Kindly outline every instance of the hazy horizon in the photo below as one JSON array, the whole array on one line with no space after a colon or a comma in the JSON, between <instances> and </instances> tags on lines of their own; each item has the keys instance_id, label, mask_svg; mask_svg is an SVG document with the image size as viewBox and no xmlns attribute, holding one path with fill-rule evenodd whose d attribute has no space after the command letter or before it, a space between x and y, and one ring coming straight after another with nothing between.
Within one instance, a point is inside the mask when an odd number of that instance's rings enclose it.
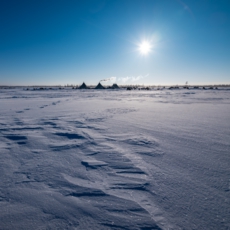
<instances>
[{"instance_id":1,"label":"hazy horizon","mask_svg":"<svg viewBox=\"0 0 230 230\"><path fill-rule=\"evenodd\" d=\"M101 83L101 84L106 87L113 86L111 85L116 84L121 87L134 86L142 87L141 86L147 87L145 86L154 87L171 87L175 86L182 87L186 86L191 87L196 86L201 87L205 86L226 87L230 87L230 84L214 84L216 83L210 84L212 83L208 84L171 84L140 84L142 83L136 84L119 84L115 82L116 83L110 83L112 84L106 83L107 84ZM96 87L99 82L96 84L87 84L86 82L82 82L81 84L47 84L21 85L9 85L11 84L0 85L0 87L78 87L82 85L84 83L88 86L91 87Z\"/></svg>"}]
</instances>

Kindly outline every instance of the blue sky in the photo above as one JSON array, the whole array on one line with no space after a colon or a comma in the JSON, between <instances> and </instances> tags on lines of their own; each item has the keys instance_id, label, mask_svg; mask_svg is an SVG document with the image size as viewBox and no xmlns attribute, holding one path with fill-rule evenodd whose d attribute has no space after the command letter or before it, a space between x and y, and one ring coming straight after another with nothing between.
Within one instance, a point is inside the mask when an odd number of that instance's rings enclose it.
<instances>
[{"instance_id":1,"label":"blue sky","mask_svg":"<svg viewBox=\"0 0 230 230\"><path fill-rule=\"evenodd\" d=\"M45 1L41 0L33 1L23 1L0 0L0 85L6 84L13 85L33 85L80 84L84 81L88 84L96 84L102 79L112 77L119 84L183 84L187 81L191 84L230 84L230 0L113 0ZM143 41L147 41L151 46L151 51L146 55L141 54L139 47ZM108 81L103 84L113 83Z\"/></svg>"}]
</instances>

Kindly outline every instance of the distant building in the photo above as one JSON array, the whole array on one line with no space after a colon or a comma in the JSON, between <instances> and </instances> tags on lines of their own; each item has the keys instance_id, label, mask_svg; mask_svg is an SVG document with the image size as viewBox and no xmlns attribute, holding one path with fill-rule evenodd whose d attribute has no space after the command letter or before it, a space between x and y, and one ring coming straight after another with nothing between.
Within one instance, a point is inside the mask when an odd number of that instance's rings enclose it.
<instances>
[{"instance_id":1,"label":"distant building","mask_svg":"<svg viewBox=\"0 0 230 230\"><path fill-rule=\"evenodd\" d=\"M88 89L87 85L83 82L81 86L80 85L79 89Z\"/></svg>"},{"instance_id":2,"label":"distant building","mask_svg":"<svg viewBox=\"0 0 230 230\"><path fill-rule=\"evenodd\" d=\"M114 83L111 88L114 89L118 89L120 87L115 83Z\"/></svg>"},{"instance_id":3,"label":"distant building","mask_svg":"<svg viewBox=\"0 0 230 230\"><path fill-rule=\"evenodd\" d=\"M97 86L96 85L95 89L105 89L105 87L101 85L100 81Z\"/></svg>"}]
</instances>

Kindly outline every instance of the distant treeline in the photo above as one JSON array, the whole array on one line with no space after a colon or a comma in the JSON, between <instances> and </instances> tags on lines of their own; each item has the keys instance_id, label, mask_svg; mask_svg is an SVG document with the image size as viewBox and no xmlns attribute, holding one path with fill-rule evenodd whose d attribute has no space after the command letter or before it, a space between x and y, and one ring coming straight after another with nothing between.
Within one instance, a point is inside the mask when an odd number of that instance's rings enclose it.
<instances>
[{"instance_id":1,"label":"distant treeline","mask_svg":"<svg viewBox=\"0 0 230 230\"><path fill-rule=\"evenodd\" d=\"M75 84L68 84L66 85L37 85L25 86L27 85L21 86L16 86L0 85L0 89L7 89L22 88L26 88L24 87L31 88L48 88L46 89L53 88L77 88L81 85ZM123 84L118 86L121 88L134 87L136 88L147 87L153 88L160 87L170 88L171 87L184 87L185 85L186 84L180 85L153 85L135 84L129 84L125 85ZM185 86L192 87L230 87L230 84L207 84L201 85L189 84ZM97 86L95 85L86 85L90 88L94 88ZM109 85L104 86L107 87L109 87Z\"/></svg>"}]
</instances>

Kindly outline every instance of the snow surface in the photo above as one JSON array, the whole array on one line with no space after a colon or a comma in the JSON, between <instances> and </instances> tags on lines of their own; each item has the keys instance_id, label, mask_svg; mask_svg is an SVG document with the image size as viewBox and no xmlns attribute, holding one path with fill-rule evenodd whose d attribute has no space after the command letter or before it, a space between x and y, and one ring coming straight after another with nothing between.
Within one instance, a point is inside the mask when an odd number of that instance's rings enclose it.
<instances>
[{"instance_id":1,"label":"snow surface","mask_svg":"<svg viewBox=\"0 0 230 230\"><path fill-rule=\"evenodd\" d=\"M27 91L19 89L0 89L0 229L143 229L230 229L230 90L175 90L153 91L99 90L61 90Z\"/></svg>"}]
</instances>

